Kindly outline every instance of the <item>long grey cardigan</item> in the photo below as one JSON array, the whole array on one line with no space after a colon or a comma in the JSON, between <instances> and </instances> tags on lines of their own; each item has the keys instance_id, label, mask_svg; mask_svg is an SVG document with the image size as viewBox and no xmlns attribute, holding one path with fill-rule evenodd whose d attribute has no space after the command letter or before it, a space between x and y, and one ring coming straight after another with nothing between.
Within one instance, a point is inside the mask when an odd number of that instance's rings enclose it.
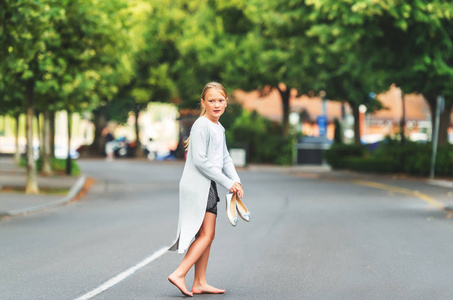
<instances>
[{"instance_id":1,"label":"long grey cardigan","mask_svg":"<svg viewBox=\"0 0 453 300\"><path fill-rule=\"evenodd\" d=\"M201 226L205 215L211 179L229 190L235 182L240 182L240 180L226 146L225 133L222 137L223 149L223 169L219 171L219 168L214 166L211 160L213 150L218 138L211 127L210 120L203 116L196 120L191 129L189 146L185 165L180 183L179 196L180 200L179 217L176 241L168 250L177 251L181 254L188 248ZM222 125L223 132L225 131Z\"/></svg>"}]
</instances>

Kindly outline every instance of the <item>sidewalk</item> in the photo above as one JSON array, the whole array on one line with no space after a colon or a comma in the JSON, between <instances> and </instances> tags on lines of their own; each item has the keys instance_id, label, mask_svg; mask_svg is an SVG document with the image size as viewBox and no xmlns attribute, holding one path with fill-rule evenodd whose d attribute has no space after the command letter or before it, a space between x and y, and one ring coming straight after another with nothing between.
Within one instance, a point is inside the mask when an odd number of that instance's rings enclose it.
<instances>
[{"instance_id":1,"label":"sidewalk","mask_svg":"<svg viewBox=\"0 0 453 300\"><path fill-rule=\"evenodd\" d=\"M0 157L0 217L22 215L50 208L68 203L77 196L84 186L87 178L84 176L77 177L73 176L54 176L46 177L38 175L38 185L40 189L61 189L63 193L50 194L28 195L22 192L7 191L3 191L3 188L19 189L25 187L26 177L26 170L16 165L12 157ZM66 194L64 190L69 190Z\"/></svg>"}]
</instances>

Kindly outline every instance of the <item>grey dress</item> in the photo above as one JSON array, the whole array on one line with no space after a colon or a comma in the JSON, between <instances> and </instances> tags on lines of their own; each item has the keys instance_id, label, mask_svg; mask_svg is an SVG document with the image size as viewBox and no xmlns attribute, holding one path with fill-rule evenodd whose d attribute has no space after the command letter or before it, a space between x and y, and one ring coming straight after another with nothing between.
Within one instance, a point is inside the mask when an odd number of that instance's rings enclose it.
<instances>
[{"instance_id":1,"label":"grey dress","mask_svg":"<svg viewBox=\"0 0 453 300\"><path fill-rule=\"evenodd\" d=\"M220 137L223 144L223 168L220 170L212 161L214 145L218 142L219 137L212 129L211 125L206 122L212 122L202 115L196 120L191 129L187 158L180 183L180 190L179 195L180 201L178 225L176 239L169 250L176 251L182 253L188 248L201 226L206 211L211 181L214 181L229 190L235 182L240 182L240 180L226 146L225 135Z\"/></svg>"}]
</instances>

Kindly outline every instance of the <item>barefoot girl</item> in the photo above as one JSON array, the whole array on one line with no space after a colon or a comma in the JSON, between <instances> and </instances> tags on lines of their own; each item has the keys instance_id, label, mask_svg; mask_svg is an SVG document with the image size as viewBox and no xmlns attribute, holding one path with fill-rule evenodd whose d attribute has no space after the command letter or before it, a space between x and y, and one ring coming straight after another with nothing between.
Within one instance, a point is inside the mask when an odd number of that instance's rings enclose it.
<instances>
[{"instance_id":1,"label":"barefoot girl","mask_svg":"<svg viewBox=\"0 0 453 300\"><path fill-rule=\"evenodd\" d=\"M206 281L206 272L211 246L214 239L216 222L218 197L216 183L220 184L233 193L238 193L239 198L243 197L243 192L240 181L226 146L224 128L219 122L219 118L224 112L227 105L227 94L224 87L220 83L212 82L204 87L201 96L202 113L193 125L188 141L188 151L187 158L180 184L180 206L177 239L169 249L182 253L188 248L186 255L179 266L167 279L185 295L190 296L202 293L222 293L226 291L210 286ZM195 265L195 272L192 290L188 290L185 283L185 277L192 265ZM194 242L190 244L194 237Z\"/></svg>"}]
</instances>

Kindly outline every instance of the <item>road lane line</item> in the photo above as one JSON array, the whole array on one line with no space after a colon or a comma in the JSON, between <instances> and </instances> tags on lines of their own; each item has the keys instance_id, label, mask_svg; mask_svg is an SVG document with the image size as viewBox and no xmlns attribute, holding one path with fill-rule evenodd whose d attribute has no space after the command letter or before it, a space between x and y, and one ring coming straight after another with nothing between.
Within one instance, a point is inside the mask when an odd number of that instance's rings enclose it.
<instances>
[{"instance_id":1,"label":"road lane line","mask_svg":"<svg viewBox=\"0 0 453 300\"><path fill-rule=\"evenodd\" d=\"M420 192L398 187L388 185L374 182L359 180L352 180L351 182L358 185L366 186L385 190L393 192L400 193L411 196L414 196L422 200L430 205L438 208L443 210L445 209L445 205L444 204L429 196Z\"/></svg>"},{"instance_id":2,"label":"road lane line","mask_svg":"<svg viewBox=\"0 0 453 300\"><path fill-rule=\"evenodd\" d=\"M168 251L168 246L154 253L150 256L146 258L132 267L110 279L91 291L75 299L76 300L86 300L90 299L99 294L112 287L120 282L130 276L138 270L142 268L158 258Z\"/></svg>"}]
</instances>

